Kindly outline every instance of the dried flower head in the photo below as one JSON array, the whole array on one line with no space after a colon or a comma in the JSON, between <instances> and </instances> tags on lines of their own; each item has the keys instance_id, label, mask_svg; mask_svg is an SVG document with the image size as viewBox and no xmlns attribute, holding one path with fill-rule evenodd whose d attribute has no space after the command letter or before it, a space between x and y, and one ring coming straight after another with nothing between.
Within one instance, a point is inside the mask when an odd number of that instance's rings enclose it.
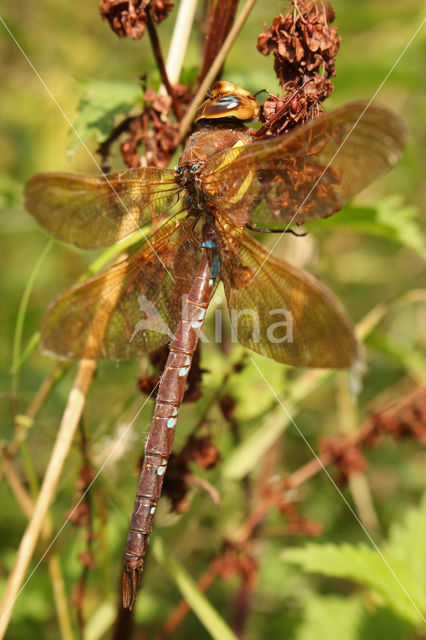
<instances>
[{"instance_id":1,"label":"dried flower head","mask_svg":"<svg viewBox=\"0 0 426 640\"><path fill-rule=\"evenodd\" d=\"M202 469L210 469L216 466L220 461L220 455L218 450L210 436L197 438L194 436L190 436L185 445L179 454L171 454L163 485L163 495L167 495L171 504L171 510L180 513L187 511L189 506L188 490L195 484L195 476L191 473L189 465L194 462ZM205 482L203 487L206 491L208 485Z\"/></svg>"},{"instance_id":2,"label":"dried flower head","mask_svg":"<svg viewBox=\"0 0 426 640\"><path fill-rule=\"evenodd\" d=\"M278 135L321 114L321 103L334 91L330 78L336 75L335 58L339 48L340 38L335 27L330 27L329 23L334 20L334 14L330 6L318 0L291 0L292 9L283 15L280 14L275 18L270 28L259 34L257 48L263 55L267 55L272 51L274 55L274 68L282 88L282 97L270 96L263 106L262 117L267 126L265 133Z\"/></svg>"},{"instance_id":3,"label":"dried flower head","mask_svg":"<svg viewBox=\"0 0 426 640\"><path fill-rule=\"evenodd\" d=\"M252 589L257 581L259 565L258 560L252 552L250 543L238 545L229 541L225 541L223 550L214 560L212 564L216 572L224 580L230 580L236 576L240 576L244 583Z\"/></svg>"},{"instance_id":4,"label":"dried flower head","mask_svg":"<svg viewBox=\"0 0 426 640\"><path fill-rule=\"evenodd\" d=\"M141 38L144 33L147 19L147 11L149 11L154 21L158 23L165 19L173 6L172 0L101 0L99 6L102 17L108 21L112 30L120 37L124 37L128 36L136 40Z\"/></svg>"},{"instance_id":5,"label":"dried flower head","mask_svg":"<svg viewBox=\"0 0 426 640\"><path fill-rule=\"evenodd\" d=\"M334 438L322 438L319 445L321 453L330 457L333 464L337 467L341 474L337 481L339 485L344 485L350 475L363 471L366 467L367 463L365 458L358 443L352 441L346 437L336 437Z\"/></svg>"},{"instance_id":6,"label":"dried flower head","mask_svg":"<svg viewBox=\"0 0 426 640\"><path fill-rule=\"evenodd\" d=\"M166 167L179 142L179 130L177 124L171 122L168 115L171 108L171 96L157 94L154 89L150 88L144 93L145 107L141 117L133 120L130 126L128 136L121 146L121 151L126 165L130 167L141 167L141 152L143 155L144 165L162 168ZM142 144L143 148L142 152L138 151L138 147Z\"/></svg>"},{"instance_id":7,"label":"dried flower head","mask_svg":"<svg viewBox=\"0 0 426 640\"><path fill-rule=\"evenodd\" d=\"M376 432L387 433L396 439L412 437L417 440L422 444L426 444L426 386L420 386L412 393L393 406L379 413L372 414L371 423L372 429Z\"/></svg>"}]
</instances>

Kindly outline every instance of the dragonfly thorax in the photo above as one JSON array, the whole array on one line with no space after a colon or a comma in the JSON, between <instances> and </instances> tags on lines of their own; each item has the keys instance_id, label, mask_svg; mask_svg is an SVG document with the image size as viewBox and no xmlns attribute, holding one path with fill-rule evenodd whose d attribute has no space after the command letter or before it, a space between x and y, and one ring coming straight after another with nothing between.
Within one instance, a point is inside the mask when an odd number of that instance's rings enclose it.
<instances>
[{"instance_id":1,"label":"dragonfly thorax","mask_svg":"<svg viewBox=\"0 0 426 640\"><path fill-rule=\"evenodd\" d=\"M178 172L178 181L187 192L188 198L187 202L191 204L191 210L200 214L205 213L209 206L210 195L203 189L203 181L208 172L208 161L217 154L238 144L246 144L251 143L253 139L248 130L227 128L208 127L194 133L189 138L179 162Z\"/></svg>"}]
</instances>

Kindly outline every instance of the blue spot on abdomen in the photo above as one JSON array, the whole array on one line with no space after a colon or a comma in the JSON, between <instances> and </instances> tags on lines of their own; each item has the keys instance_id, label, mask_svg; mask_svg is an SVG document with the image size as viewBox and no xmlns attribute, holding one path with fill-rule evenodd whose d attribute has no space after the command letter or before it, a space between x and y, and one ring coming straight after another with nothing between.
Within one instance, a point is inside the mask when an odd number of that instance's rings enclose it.
<instances>
[{"instance_id":1,"label":"blue spot on abdomen","mask_svg":"<svg viewBox=\"0 0 426 640\"><path fill-rule=\"evenodd\" d=\"M213 259L212 262L210 269L212 278L216 278L217 275L219 270L220 264L220 260L218 255L216 254Z\"/></svg>"},{"instance_id":2,"label":"blue spot on abdomen","mask_svg":"<svg viewBox=\"0 0 426 640\"><path fill-rule=\"evenodd\" d=\"M207 240L209 241L205 241L202 243L202 247L209 248L215 248L216 246L216 242L213 240Z\"/></svg>"}]
</instances>

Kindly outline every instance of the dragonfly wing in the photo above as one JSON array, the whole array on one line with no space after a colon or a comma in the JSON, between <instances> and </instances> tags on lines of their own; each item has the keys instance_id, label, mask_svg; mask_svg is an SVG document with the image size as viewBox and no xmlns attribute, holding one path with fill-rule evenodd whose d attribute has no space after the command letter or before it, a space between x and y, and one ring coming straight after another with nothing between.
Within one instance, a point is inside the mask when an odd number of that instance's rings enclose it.
<instances>
[{"instance_id":1,"label":"dragonfly wing","mask_svg":"<svg viewBox=\"0 0 426 640\"><path fill-rule=\"evenodd\" d=\"M344 202L360 192L375 179L390 169L397 161L404 147L406 136L405 126L401 118L387 109L378 106L356 103L342 107L298 128L286 135L235 147L215 155L206 165L203 176L203 186L212 199L217 210L224 213L238 226L248 224L262 228L279 229L293 221L299 224L314 218L330 216L341 208Z\"/></svg>"},{"instance_id":2,"label":"dragonfly wing","mask_svg":"<svg viewBox=\"0 0 426 640\"><path fill-rule=\"evenodd\" d=\"M259 353L286 364L304 367L343 368L352 366L359 357L357 342L351 325L339 303L332 293L312 277L280 259L268 254L264 248L243 229L223 222L216 222L221 260L221 275L224 285L234 335L242 344Z\"/></svg>"},{"instance_id":3,"label":"dragonfly wing","mask_svg":"<svg viewBox=\"0 0 426 640\"><path fill-rule=\"evenodd\" d=\"M25 191L25 207L41 224L59 239L83 248L97 248L109 245L130 234L139 228L166 214L178 200L179 188L174 179L176 174L172 171L149 168L140 168L120 171L115 173L95 176L63 173L48 173L36 175L27 183Z\"/></svg>"},{"instance_id":4,"label":"dragonfly wing","mask_svg":"<svg viewBox=\"0 0 426 640\"><path fill-rule=\"evenodd\" d=\"M172 221L166 223L146 242L128 258L121 261L96 277L74 287L60 296L48 309L42 321L41 329L43 350L59 358L72 359L130 359L151 351L170 341L181 317L182 309L182 296L188 293L198 266L198 251L191 241L192 220L188 218L179 223Z\"/></svg>"}]
</instances>

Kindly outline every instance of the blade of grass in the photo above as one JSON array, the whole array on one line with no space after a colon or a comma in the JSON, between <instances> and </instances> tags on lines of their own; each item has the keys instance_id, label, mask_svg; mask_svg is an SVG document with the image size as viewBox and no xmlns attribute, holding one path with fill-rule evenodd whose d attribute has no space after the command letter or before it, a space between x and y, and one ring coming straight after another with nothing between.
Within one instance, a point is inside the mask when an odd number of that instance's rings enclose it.
<instances>
[{"instance_id":1,"label":"blade of grass","mask_svg":"<svg viewBox=\"0 0 426 640\"><path fill-rule=\"evenodd\" d=\"M18 374L22 366L30 356L39 344L40 338L40 331L36 331L31 337L22 353L23 354L19 357L15 366L16 368L16 374Z\"/></svg>"},{"instance_id":2,"label":"blade of grass","mask_svg":"<svg viewBox=\"0 0 426 640\"><path fill-rule=\"evenodd\" d=\"M170 575L184 598L195 614L214 640L238 640L233 632L228 625L198 588L195 582L186 571L167 551L161 539L157 535L152 542L152 552L160 564Z\"/></svg>"},{"instance_id":3,"label":"blade of grass","mask_svg":"<svg viewBox=\"0 0 426 640\"><path fill-rule=\"evenodd\" d=\"M38 273L46 257L53 246L55 239L50 239L36 263L25 287L18 310L17 318L14 335L12 359L12 367L11 371L12 375L12 390L15 395L17 393L18 385L18 379L19 365L21 350L22 338L24 323L29 300Z\"/></svg>"}]
</instances>

